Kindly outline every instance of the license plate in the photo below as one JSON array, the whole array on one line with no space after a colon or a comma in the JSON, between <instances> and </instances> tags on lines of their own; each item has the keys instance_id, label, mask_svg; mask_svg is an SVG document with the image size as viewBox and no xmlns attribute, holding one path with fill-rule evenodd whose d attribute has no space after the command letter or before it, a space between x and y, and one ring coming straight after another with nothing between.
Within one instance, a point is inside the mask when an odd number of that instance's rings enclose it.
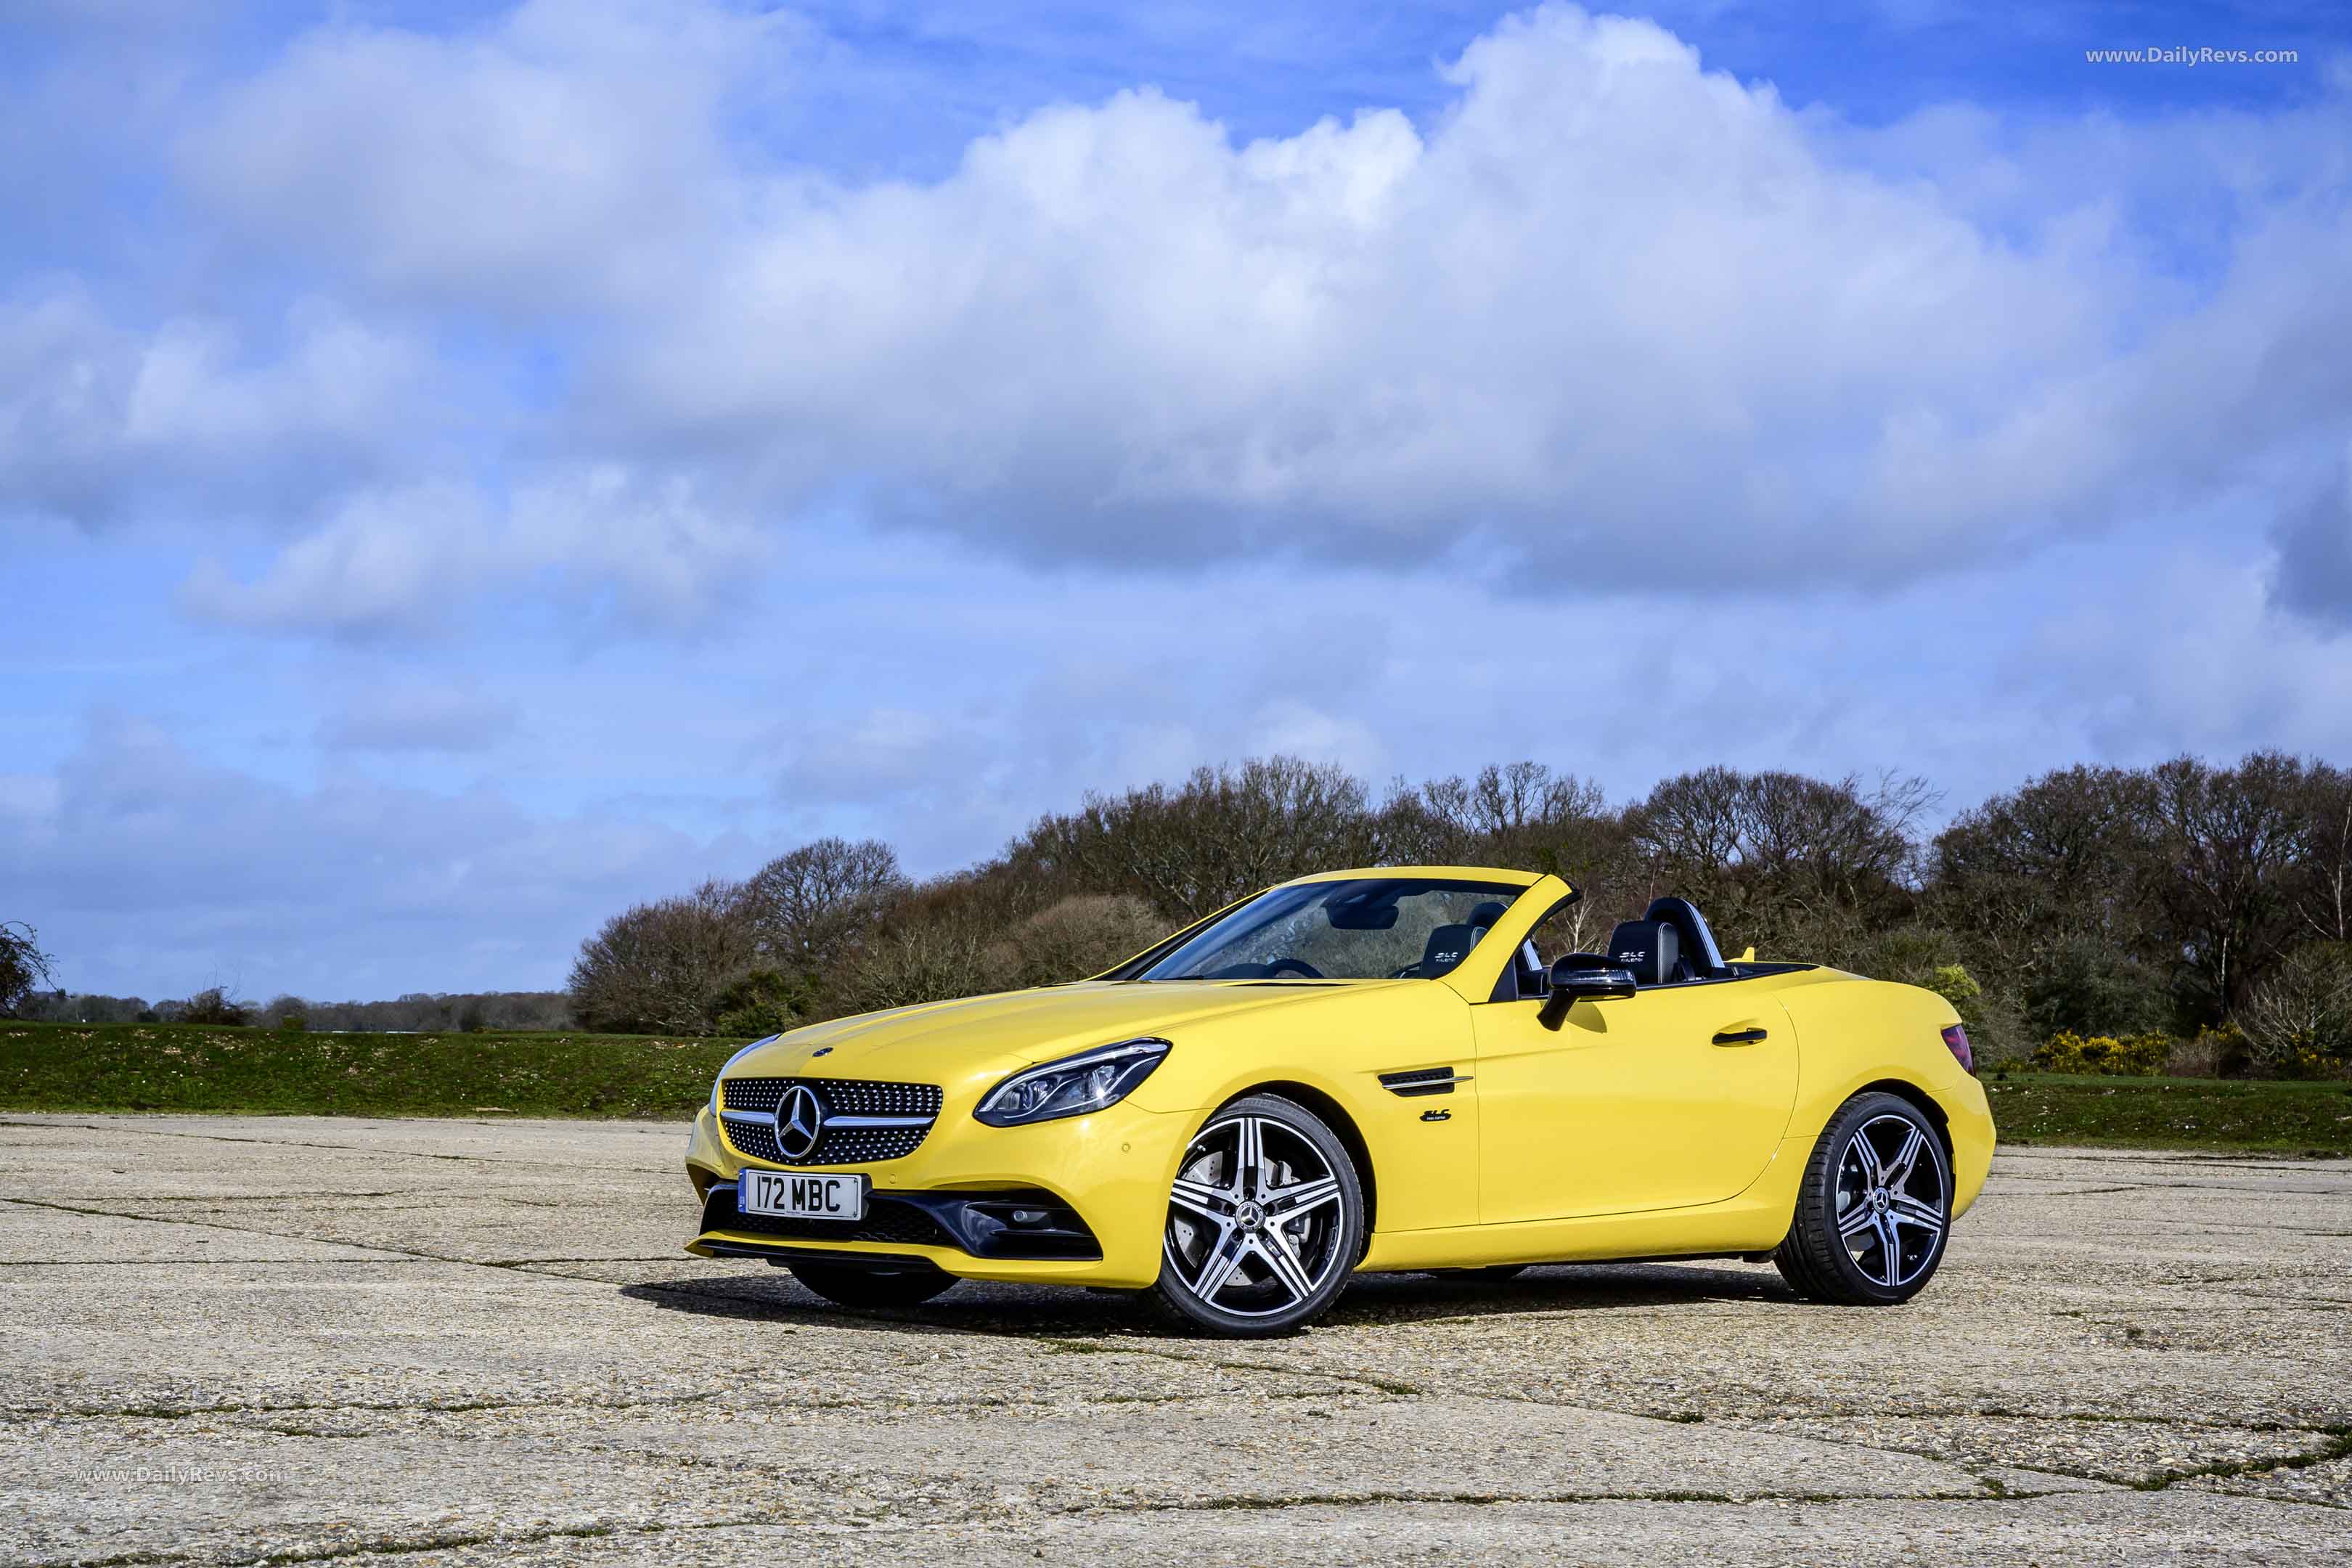
<instances>
[{"instance_id":1,"label":"license plate","mask_svg":"<svg viewBox=\"0 0 2352 1568\"><path fill-rule=\"evenodd\" d=\"M854 1222L865 1217L867 1178L855 1174L809 1174L745 1169L739 1177L738 1205L742 1212L780 1216Z\"/></svg>"}]
</instances>

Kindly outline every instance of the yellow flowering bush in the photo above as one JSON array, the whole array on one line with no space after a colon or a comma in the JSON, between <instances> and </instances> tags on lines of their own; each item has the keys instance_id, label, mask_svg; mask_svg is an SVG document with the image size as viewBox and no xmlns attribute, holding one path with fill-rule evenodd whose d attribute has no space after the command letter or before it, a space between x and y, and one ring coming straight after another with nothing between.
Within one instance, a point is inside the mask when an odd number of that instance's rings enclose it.
<instances>
[{"instance_id":1,"label":"yellow flowering bush","mask_svg":"<svg viewBox=\"0 0 2352 1568\"><path fill-rule=\"evenodd\" d=\"M2122 1076L2158 1076L2164 1071L2173 1046L2169 1037L2157 1032L2121 1038L2104 1036L2082 1037L2071 1031L2061 1031L2034 1051L2032 1060L2037 1069L2053 1072Z\"/></svg>"}]
</instances>

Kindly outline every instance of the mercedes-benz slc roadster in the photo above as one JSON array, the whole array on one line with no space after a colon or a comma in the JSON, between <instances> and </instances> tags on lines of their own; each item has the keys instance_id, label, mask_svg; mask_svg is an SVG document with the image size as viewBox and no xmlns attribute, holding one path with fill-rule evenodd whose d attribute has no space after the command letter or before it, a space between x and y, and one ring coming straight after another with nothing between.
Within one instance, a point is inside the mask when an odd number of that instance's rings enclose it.
<instances>
[{"instance_id":1,"label":"mercedes-benz slc roadster","mask_svg":"<svg viewBox=\"0 0 2352 1568\"><path fill-rule=\"evenodd\" d=\"M1726 961L1696 908L1665 898L1612 932L1604 951L1538 956L1579 893L1554 876L1468 868L1396 868L1307 876L1243 900L1093 980L837 1019L752 1043L725 1064L694 1130L687 1166L703 1213L690 1252L782 1264L818 1295L854 1307L909 1306L970 1279L1135 1289L1200 1331L1243 1337L1290 1331L1325 1312L1357 1270L1513 1272L1534 1263L1769 1256L1801 1296L1847 1304L1899 1304L1925 1287L1989 1171L1995 1134L1958 1017L1940 995L1809 963Z\"/></svg>"}]
</instances>

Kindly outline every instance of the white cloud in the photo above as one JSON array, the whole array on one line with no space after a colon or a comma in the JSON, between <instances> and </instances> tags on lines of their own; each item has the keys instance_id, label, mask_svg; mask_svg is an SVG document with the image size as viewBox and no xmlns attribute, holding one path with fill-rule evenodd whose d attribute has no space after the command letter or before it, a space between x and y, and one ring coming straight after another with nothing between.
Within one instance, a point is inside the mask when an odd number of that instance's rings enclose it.
<instances>
[{"instance_id":1,"label":"white cloud","mask_svg":"<svg viewBox=\"0 0 2352 1568\"><path fill-rule=\"evenodd\" d=\"M456 619L486 595L543 584L572 605L609 609L621 623L686 632L725 611L729 595L770 559L771 539L745 521L720 516L699 503L691 482L682 478L649 479L607 465L535 479L501 501L471 486L438 481L352 496L320 526L283 549L259 576L242 581L216 557L202 560L182 586L182 604L199 617L255 629L311 631L359 637L428 629Z\"/></svg>"},{"instance_id":2,"label":"white cloud","mask_svg":"<svg viewBox=\"0 0 2352 1568\"><path fill-rule=\"evenodd\" d=\"M1443 70L1454 101L1420 125L1392 109L1240 146L1196 109L1146 89L1036 111L974 142L940 181L841 183L793 167L756 133L811 36L797 21L714 4L533 4L452 36L340 22L315 29L221 92L182 147L189 187L261 255L305 258L369 310L436 324L461 399L402 380L395 343L349 318L309 322L276 362L239 354L218 321L176 321L111 352L53 353L0 421L59 435L17 479L43 495L116 495L117 473L279 439L271 452L446 421L470 444L353 495L349 474L280 475L277 527L329 517L251 584L206 567L191 600L227 620L341 630L428 624L488 581L616 598L635 625L694 625L777 524L822 507L966 537L996 552L1150 571L1266 552L1616 591L1893 584L2039 550L2279 473L2307 488L2313 447L2352 419L2352 114L2341 94L2274 115L2010 124L1957 107L1874 132L1705 69L1695 51L1656 25L1553 5L1503 20ZM484 494L485 537L390 527L426 473L520 473ZM474 374L484 316L500 321L498 380ZM625 473L626 505L593 493L608 473Z\"/></svg>"},{"instance_id":3,"label":"white cloud","mask_svg":"<svg viewBox=\"0 0 2352 1568\"><path fill-rule=\"evenodd\" d=\"M1553 7L1501 24L1449 69L1460 99L1423 131L1389 111L1238 148L1193 109L1145 91L1038 113L971 147L954 175L931 186L776 184L698 287L619 331L595 383L600 437L719 450L788 496L862 474L884 474L902 516L1034 554L1146 565L1274 548L1420 564L1463 545L1574 560L1596 583L1748 584L1906 578L2112 524L2148 500L2214 485L2247 455L2352 415L2352 318L2333 283L2352 261L2346 178L2323 158L2223 223L2222 281L2203 299L2180 285L2092 188L2065 207L2026 214L1987 195L1981 163L1898 174L1856 153L1864 138L1701 68L1694 52L1653 25ZM2234 128L2179 175L2199 189L2234 178L2246 155L2289 152ZM1907 157L1964 144L1904 132Z\"/></svg>"},{"instance_id":4,"label":"white cloud","mask_svg":"<svg viewBox=\"0 0 2352 1568\"><path fill-rule=\"evenodd\" d=\"M143 333L113 322L79 282L64 279L0 301L0 510L66 516L85 523L108 521L155 499L198 497L272 507L288 488L301 495L325 482L345 481L436 428L440 421L413 402L427 371L419 345L317 300L297 300L273 326L270 343L257 346L224 317L173 315Z\"/></svg>"},{"instance_id":5,"label":"white cloud","mask_svg":"<svg viewBox=\"0 0 2352 1568\"><path fill-rule=\"evenodd\" d=\"M475 490L451 483L425 483L394 491L362 493L344 503L325 523L284 550L262 576L241 583L216 559L202 560L182 588L183 605L202 617L257 629L301 629L360 635L425 626L476 590L499 565L488 509Z\"/></svg>"},{"instance_id":6,"label":"white cloud","mask_svg":"<svg viewBox=\"0 0 2352 1568\"><path fill-rule=\"evenodd\" d=\"M596 300L610 292L675 287L729 195L720 117L739 93L772 93L798 26L791 16L660 0L532 0L492 25L444 37L343 22L317 28L236 89L185 139L182 158L191 183L237 222L396 291L501 301L526 310Z\"/></svg>"}]
</instances>

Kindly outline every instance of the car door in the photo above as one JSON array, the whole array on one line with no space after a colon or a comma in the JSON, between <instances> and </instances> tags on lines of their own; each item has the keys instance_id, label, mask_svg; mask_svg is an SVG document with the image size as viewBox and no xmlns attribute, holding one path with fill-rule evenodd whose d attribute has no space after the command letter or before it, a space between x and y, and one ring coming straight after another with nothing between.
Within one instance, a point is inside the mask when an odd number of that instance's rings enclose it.
<instances>
[{"instance_id":1,"label":"car door","mask_svg":"<svg viewBox=\"0 0 2352 1568\"><path fill-rule=\"evenodd\" d=\"M1731 1197L1751 1184L1773 1155L1789 1121L1795 1092L1798 1044L1790 1016L1773 995L1738 980L1662 985L1624 997L1577 1003L1556 1031L1542 1025L1539 1000L1490 1002L1474 1006L1480 1130L1480 1222L1511 1223L1703 1205Z\"/></svg>"}]
</instances>

